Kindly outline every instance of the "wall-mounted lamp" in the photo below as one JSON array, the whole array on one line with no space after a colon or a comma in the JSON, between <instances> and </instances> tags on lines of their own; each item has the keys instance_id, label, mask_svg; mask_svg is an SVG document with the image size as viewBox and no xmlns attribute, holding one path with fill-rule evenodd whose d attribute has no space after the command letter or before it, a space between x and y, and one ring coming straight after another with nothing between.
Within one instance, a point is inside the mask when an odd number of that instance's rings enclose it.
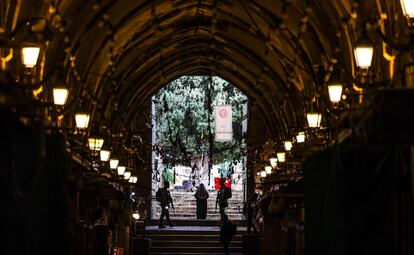
<instances>
[{"instance_id":1,"label":"wall-mounted lamp","mask_svg":"<svg viewBox=\"0 0 414 255\"><path fill-rule=\"evenodd\" d=\"M66 104L69 93L68 87L66 83L66 78L64 70L57 70L56 73L54 81L53 92L54 105L64 105Z\"/></svg>"},{"instance_id":2,"label":"wall-mounted lamp","mask_svg":"<svg viewBox=\"0 0 414 255\"><path fill-rule=\"evenodd\" d=\"M277 158L270 158L269 161L270 161L270 165L272 168L276 168L277 166L277 161L278 163Z\"/></svg>"},{"instance_id":3,"label":"wall-mounted lamp","mask_svg":"<svg viewBox=\"0 0 414 255\"><path fill-rule=\"evenodd\" d=\"M135 220L139 220L140 216L138 212L136 212L132 214L132 216Z\"/></svg>"},{"instance_id":4,"label":"wall-mounted lamp","mask_svg":"<svg viewBox=\"0 0 414 255\"><path fill-rule=\"evenodd\" d=\"M137 183L137 177L135 176L131 176L129 179L129 183Z\"/></svg>"},{"instance_id":5,"label":"wall-mounted lamp","mask_svg":"<svg viewBox=\"0 0 414 255\"><path fill-rule=\"evenodd\" d=\"M123 175L125 180L128 180L131 176L131 172L129 171L125 171Z\"/></svg>"},{"instance_id":6,"label":"wall-mounted lamp","mask_svg":"<svg viewBox=\"0 0 414 255\"><path fill-rule=\"evenodd\" d=\"M301 143L305 142L305 132L299 132L296 137L296 141L297 143Z\"/></svg>"},{"instance_id":7,"label":"wall-mounted lamp","mask_svg":"<svg viewBox=\"0 0 414 255\"><path fill-rule=\"evenodd\" d=\"M410 0L400 0L403 13L408 19L414 18L414 1Z\"/></svg>"},{"instance_id":8,"label":"wall-mounted lamp","mask_svg":"<svg viewBox=\"0 0 414 255\"><path fill-rule=\"evenodd\" d=\"M285 141L284 142L284 147L286 151L290 151L291 150L293 146L291 141L289 140Z\"/></svg>"},{"instance_id":9,"label":"wall-mounted lamp","mask_svg":"<svg viewBox=\"0 0 414 255\"><path fill-rule=\"evenodd\" d=\"M267 174L265 170L264 170L260 172L260 176L263 178L267 176Z\"/></svg>"},{"instance_id":10,"label":"wall-mounted lamp","mask_svg":"<svg viewBox=\"0 0 414 255\"><path fill-rule=\"evenodd\" d=\"M278 162L285 162L286 158L286 153L284 152L278 152L277 154Z\"/></svg>"},{"instance_id":11,"label":"wall-mounted lamp","mask_svg":"<svg viewBox=\"0 0 414 255\"><path fill-rule=\"evenodd\" d=\"M341 101L343 87L342 84L338 83L332 83L328 85L328 89L330 101L333 103L339 103L340 99Z\"/></svg>"},{"instance_id":12,"label":"wall-mounted lamp","mask_svg":"<svg viewBox=\"0 0 414 255\"><path fill-rule=\"evenodd\" d=\"M40 47L32 45L26 45L28 46L23 46L21 50L21 56L23 65L28 68L33 68L37 63L38 58L40 51Z\"/></svg>"},{"instance_id":13,"label":"wall-mounted lamp","mask_svg":"<svg viewBox=\"0 0 414 255\"><path fill-rule=\"evenodd\" d=\"M63 87L57 86L53 88L53 94L54 104L57 105L64 105L66 104L69 92L69 90L65 87Z\"/></svg>"},{"instance_id":14,"label":"wall-mounted lamp","mask_svg":"<svg viewBox=\"0 0 414 255\"><path fill-rule=\"evenodd\" d=\"M117 169L119 162L119 160L117 159L110 159L109 164L110 162L110 168L113 169Z\"/></svg>"},{"instance_id":15,"label":"wall-mounted lamp","mask_svg":"<svg viewBox=\"0 0 414 255\"><path fill-rule=\"evenodd\" d=\"M356 44L354 51L356 63L359 68L363 69L367 69L371 66L374 48L373 49L373 44L372 42L365 32L364 32Z\"/></svg>"},{"instance_id":16,"label":"wall-mounted lamp","mask_svg":"<svg viewBox=\"0 0 414 255\"><path fill-rule=\"evenodd\" d=\"M75 118L76 126L78 129L85 129L87 128L89 123L89 119L90 117L88 113L84 112L79 112L75 114Z\"/></svg>"},{"instance_id":17,"label":"wall-mounted lamp","mask_svg":"<svg viewBox=\"0 0 414 255\"><path fill-rule=\"evenodd\" d=\"M103 149L101 150L100 151L100 160L104 162L108 161L110 157L111 152L109 150Z\"/></svg>"},{"instance_id":18,"label":"wall-mounted lamp","mask_svg":"<svg viewBox=\"0 0 414 255\"><path fill-rule=\"evenodd\" d=\"M265 166L265 170L266 174L271 174L272 172L272 166Z\"/></svg>"},{"instance_id":19,"label":"wall-mounted lamp","mask_svg":"<svg viewBox=\"0 0 414 255\"><path fill-rule=\"evenodd\" d=\"M95 151L100 151L104 143L104 139L99 137L91 137L89 138L88 139L88 143L90 150Z\"/></svg>"},{"instance_id":20,"label":"wall-mounted lamp","mask_svg":"<svg viewBox=\"0 0 414 255\"><path fill-rule=\"evenodd\" d=\"M126 167L124 166L119 166L118 165L117 170L118 175L123 175L126 169Z\"/></svg>"},{"instance_id":21,"label":"wall-mounted lamp","mask_svg":"<svg viewBox=\"0 0 414 255\"><path fill-rule=\"evenodd\" d=\"M309 113L307 114L307 118L308 126L311 128L316 128L320 127L321 119L322 119L322 115L320 113L312 112L314 113Z\"/></svg>"}]
</instances>

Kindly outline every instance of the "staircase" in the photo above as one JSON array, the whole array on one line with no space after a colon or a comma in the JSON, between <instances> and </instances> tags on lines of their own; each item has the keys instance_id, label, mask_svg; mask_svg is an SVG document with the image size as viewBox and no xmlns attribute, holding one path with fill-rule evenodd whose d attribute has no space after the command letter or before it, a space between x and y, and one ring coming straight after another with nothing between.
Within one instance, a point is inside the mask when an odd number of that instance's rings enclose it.
<instances>
[{"instance_id":1,"label":"staircase","mask_svg":"<svg viewBox=\"0 0 414 255\"><path fill-rule=\"evenodd\" d=\"M194 196L195 192L188 191L184 190L179 190L172 189L170 192L174 202L175 210L170 209L170 216L172 220L192 220L196 219L196 200ZM229 206L226 210L228 216L230 220L234 220L238 221L242 219L243 199L243 191L232 191L232 198L228 199ZM220 220L219 208L215 212L215 204L217 195L217 191L213 190L214 191L209 191L209 199L207 200L208 208L207 216L206 220ZM161 210L159 204L154 199L154 204L156 207L156 214L155 218L159 218Z\"/></svg>"},{"instance_id":2,"label":"staircase","mask_svg":"<svg viewBox=\"0 0 414 255\"><path fill-rule=\"evenodd\" d=\"M151 239L152 245L150 254L155 255L179 254L186 255L202 255L225 254L222 246L219 240L219 233L220 235L219 227L181 226L177 226L173 228L159 229L153 225L147 228L146 233L147 237ZM242 255L242 235L245 234L245 228L238 226L238 230L236 236L233 237L229 250L230 254L237 255Z\"/></svg>"}]
</instances>

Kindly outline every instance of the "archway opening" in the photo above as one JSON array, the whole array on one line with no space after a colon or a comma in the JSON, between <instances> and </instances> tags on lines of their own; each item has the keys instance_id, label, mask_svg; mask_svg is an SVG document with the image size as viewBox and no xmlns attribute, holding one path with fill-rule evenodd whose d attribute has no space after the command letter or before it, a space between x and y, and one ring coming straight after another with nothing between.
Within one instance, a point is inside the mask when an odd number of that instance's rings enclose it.
<instances>
[{"instance_id":1,"label":"archway opening","mask_svg":"<svg viewBox=\"0 0 414 255\"><path fill-rule=\"evenodd\" d=\"M217 76L183 76L171 82L152 97L152 143L153 147L152 164L152 193L153 197L165 181L169 181L175 209L169 212L173 220L197 220L196 200L194 195L201 183L205 185L209 194L206 220L220 220L218 207L216 211L216 200L219 178L226 178L228 186L232 188L232 197L226 212L230 219L239 220L243 219L242 210L246 195L247 180L246 175L246 160L247 148L246 143L248 98L237 88L225 80ZM151 218L158 219L160 215L160 206L154 198L152 203Z\"/></svg>"}]
</instances>

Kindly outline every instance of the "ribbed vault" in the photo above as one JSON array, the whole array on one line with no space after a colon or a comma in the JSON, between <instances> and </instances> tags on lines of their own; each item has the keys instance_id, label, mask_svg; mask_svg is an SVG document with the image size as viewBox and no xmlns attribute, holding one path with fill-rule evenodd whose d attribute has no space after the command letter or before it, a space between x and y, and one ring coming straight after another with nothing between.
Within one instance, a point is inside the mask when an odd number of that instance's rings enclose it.
<instances>
[{"instance_id":1,"label":"ribbed vault","mask_svg":"<svg viewBox=\"0 0 414 255\"><path fill-rule=\"evenodd\" d=\"M56 3L56 11L49 12L49 18L53 24L59 23L63 32L55 36L48 50L52 53L62 52L62 43L66 45L66 54L63 58L68 70L78 78L75 97L84 98L83 102L92 112L94 125L106 125L119 131L128 126L152 95L170 81L184 75L212 74L220 76L241 89L265 118L271 133L282 136L291 128L303 126L304 112L325 75L336 58L335 50L339 47L346 60L350 48L348 44L354 41L354 34L345 33L346 38L338 39L338 33L343 25L343 20L349 17L351 6L347 1L305 1L301 0L283 1L218 1L214 0L194 1L185 0L167 1L74 1L64 0ZM52 68L56 63L56 59L47 59L47 67Z\"/></svg>"}]
</instances>

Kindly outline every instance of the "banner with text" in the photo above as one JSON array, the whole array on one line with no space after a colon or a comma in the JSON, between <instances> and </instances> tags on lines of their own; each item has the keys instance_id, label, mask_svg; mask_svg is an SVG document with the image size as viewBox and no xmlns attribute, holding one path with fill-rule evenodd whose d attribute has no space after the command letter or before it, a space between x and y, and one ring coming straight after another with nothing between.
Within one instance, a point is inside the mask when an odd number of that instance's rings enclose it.
<instances>
[{"instance_id":1,"label":"banner with text","mask_svg":"<svg viewBox=\"0 0 414 255\"><path fill-rule=\"evenodd\" d=\"M218 142L232 140L232 134L233 136L232 127L232 110L231 105L225 105L221 106L216 106L215 109L215 141L220 141Z\"/></svg>"}]
</instances>

